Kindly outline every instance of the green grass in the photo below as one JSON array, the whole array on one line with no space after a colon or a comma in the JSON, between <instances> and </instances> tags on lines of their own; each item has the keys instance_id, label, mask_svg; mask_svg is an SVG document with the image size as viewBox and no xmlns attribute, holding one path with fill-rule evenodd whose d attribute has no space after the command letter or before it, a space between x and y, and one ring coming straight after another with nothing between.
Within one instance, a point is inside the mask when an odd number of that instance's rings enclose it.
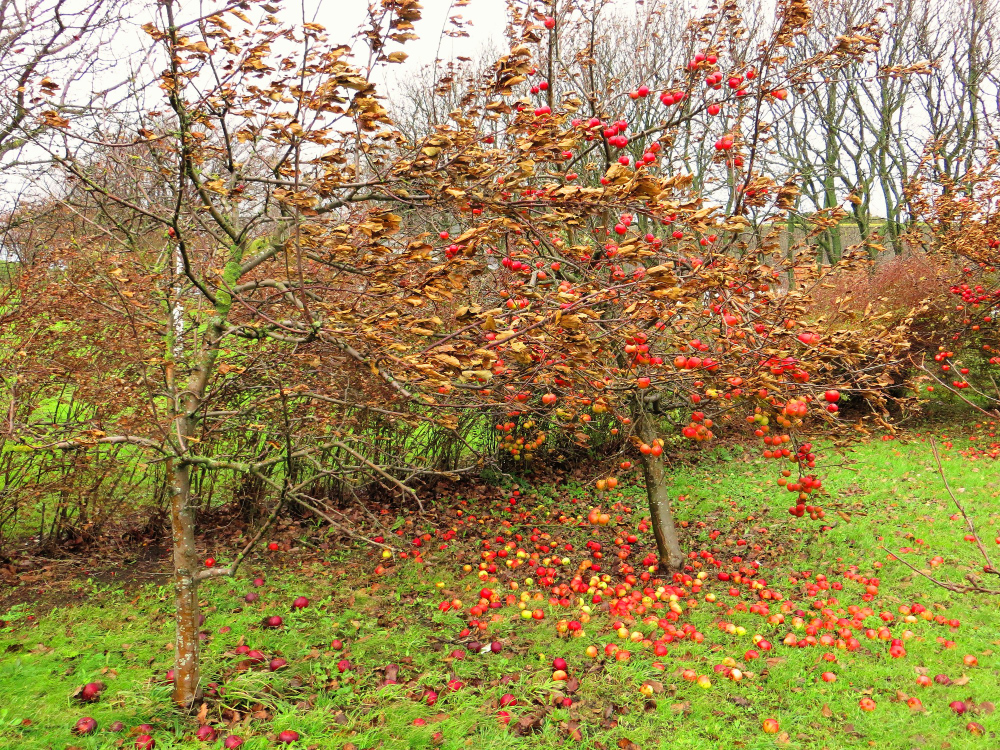
<instances>
[{"instance_id":1,"label":"green grass","mask_svg":"<svg viewBox=\"0 0 1000 750\"><path fill-rule=\"evenodd\" d=\"M713 580L703 590L717 594L720 607L703 600L681 617L705 635L704 642L677 641L662 659L637 646L628 662L586 658L586 646L617 642L609 614L596 611L582 638L561 639L552 624L560 617L580 617L580 609L536 604L547 612L543 622L523 621L514 606L489 611L503 616L488 632L504 644L504 652L449 659L465 619L436 607L442 599L460 597L467 608L483 583L460 567L478 561L474 538L425 555L426 567L400 560L382 577L372 573L379 559L365 549L342 551L335 558L269 569L259 603L243 603L254 569L235 581L214 581L202 589L211 637L204 649L206 681L222 678L224 698L209 705L207 720L245 737L249 749L272 747L275 732L291 727L303 735L296 747L415 748L520 748L590 747L689 748L996 748L1000 731L990 705L1000 702L998 597L950 594L888 557L892 551L922 570L936 554L946 561L934 572L955 581L980 564L939 478L927 444L912 436L906 441L872 441L844 459L825 454L822 476L831 496L826 505L831 531L817 534L818 523L791 518L774 484L775 466L737 450L717 451L695 468L678 469L671 477L678 518L686 521L685 550L720 549L715 557L728 563L733 554L763 562L759 575L803 611L816 599L788 579L809 570L844 584L834 608L862 603L863 586L840 575L851 567L881 580L873 611L893 613L892 634L912 629L903 659L890 659L887 643L858 636L863 647L856 652L782 646L790 624L770 625L760 615L726 611L734 601L753 602L745 588L738 600L727 595L729 584ZM171 664L170 591L152 586L131 595L81 582L86 603L60 607L32 620L32 605L0 615L14 622L0 636L0 748L110 748L135 741L128 731L141 722L152 723L158 748L206 747L192 738L197 722L172 710L162 676ZM966 435L941 451L949 481L975 518L992 553L1000 512L997 462L967 459L959 453L970 445ZM521 507L586 511L592 501L587 487L569 485L526 491ZM231 652L242 636L250 647L290 661L283 671L238 670ZM573 708L552 708L552 696L566 686L551 681L550 659L563 655L579 683ZM901 626L897 607L914 603L962 622L958 630L924 621ZM108 685L100 703L83 707L70 697L77 686L99 679ZM576 569L588 529L543 528L574 543L570 567ZM755 632L775 644L769 660L743 661ZM712 671L727 656L753 674L737 684ZM94 716L101 729L90 737L73 737L68 730L83 715ZM918 687L917 672L945 673L962 685ZM499 699L505 692L516 696L510 728L498 721ZM958 718L947 707L952 700L973 701L981 713ZM626 480L620 501L641 508L641 488ZM381 686L381 668L397 663L401 685ZM687 668L712 677L708 690L680 678ZM544 714L544 721L520 734L512 730L519 718ZM285 627L276 631L260 629L263 614L285 616ZM300 613L287 612L293 596L309 595L312 605ZM763 718L777 718L783 732L771 736L760 731ZM434 707L418 700L426 685L441 693ZM719 620L747 628L745 637L720 631ZM970 719L986 726L986 736L974 737L964 729ZM663 689L647 699L638 688L649 679ZM904 702L910 694L921 698L925 711L913 713ZM870 714L859 709L858 700L868 694L878 705ZM467 684L455 693L441 689L453 675ZM526 591L525 572L504 575L494 589L515 577ZM357 669L341 675L335 665L348 657ZM621 532L634 530L638 519L625 512ZM609 526L599 538L607 550L615 533ZM105 731L117 719L127 726L121 735ZM334 637L346 641L345 652L330 650ZM963 666L966 653L978 656L979 666ZM648 632L653 628L637 619L628 627ZM832 684L818 679L828 669L838 676ZM819 659L824 651L836 652L836 663ZM874 615L864 625L877 628L884 623ZM708 535L713 528L723 532L713 543ZM956 642L947 649L937 638Z\"/></svg>"}]
</instances>

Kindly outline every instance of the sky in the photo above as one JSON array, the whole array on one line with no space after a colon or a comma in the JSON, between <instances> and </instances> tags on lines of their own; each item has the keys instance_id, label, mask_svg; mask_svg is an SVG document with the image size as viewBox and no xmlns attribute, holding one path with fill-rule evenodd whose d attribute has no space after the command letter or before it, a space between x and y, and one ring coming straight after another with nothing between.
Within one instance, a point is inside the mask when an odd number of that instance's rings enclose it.
<instances>
[{"instance_id":1,"label":"sky","mask_svg":"<svg viewBox=\"0 0 1000 750\"><path fill-rule=\"evenodd\" d=\"M415 73L436 58L451 60L458 56L475 57L483 48L506 49L507 43L503 36L507 15L506 0L469 0L467 5L456 7L462 0L420 0L423 17L416 24L417 39L397 48L407 52L408 58L403 64L382 66L374 75L374 83L391 98L395 82ZM331 42L354 43L362 62L366 56L365 44L352 38L365 23L369 0L266 0L281 9L276 13L292 26L301 20L319 23L327 29ZM114 67L106 70L103 75L129 77L132 64L139 64L136 54L149 39L138 27L153 19L163 8L147 0L127 0L129 9L135 11L133 33L123 31L116 34L111 46L102 52L114 58ZM231 0L178 0L178 22L203 17L231 4ZM459 15L468 25L468 38L445 37L442 33L450 16ZM8 185L0 188L0 210L10 202L8 197L13 187L15 196L20 190L20 180L8 181ZM694 14L706 0L669 0L684 5ZM604 0L609 4L627 9L636 7L636 0ZM112 83L102 78L94 84L103 88ZM147 69L139 78L151 80ZM67 0L80 3L86 0ZM379 5L381 0L370 0ZM159 66L159 60L151 65Z\"/></svg>"},{"instance_id":2,"label":"sky","mask_svg":"<svg viewBox=\"0 0 1000 750\"><path fill-rule=\"evenodd\" d=\"M455 8L454 0L421 0L423 17L416 25L416 32L420 38L406 43L403 49L410 57L395 69L396 75L405 75L408 70L415 70L434 61L435 57L447 60L459 55L471 56L491 40L498 41L502 39L506 18L506 3L502 0L472 0L467 6ZM368 0L312 0L315 7L316 21L326 27L334 39L352 34L364 24ZM448 18L458 14L471 25L468 38L455 39L441 36Z\"/></svg>"},{"instance_id":3,"label":"sky","mask_svg":"<svg viewBox=\"0 0 1000 750\"><path fill-rule=\"evenodd\" d=\"M416 26L417 39L394 47L407 53L408 59L401 64L383 66L372 75L376 85L391 96L393 84L434 61L435 57L448 60L460 55L473 56L489 42L502 42L506 18L505 0L472 0L464 7L456 7L456 0L421 0L423 16ZM161 8L146 0L133 0L125 6L126 24L107 39L100 53L104 63L99 74L84 77L73 90L103 90L124 82L136 74L134 65L147 68L137 75L151 79L160 73L159 61L152 63L152 70L142 60L141 51L150 41L141 26L147 23L162 25ZM321 24L327 29L331 42L352 44L366 58L367 52L363 44L352 37L365 25L369 0L268 0L280 10L277 15L292 25L302 19ZM176 13L177 23L206 16L232 4L231 0L179 0ZM6 184L0 187L0 212L22 199L27 184L21 176L7 175ZM441 33L450 16L459 15L470 25L468 38L444 37ZM64 0L76 6L89 0ZM110 93L108 101L114 100L115 93Z\"/></svg>"}]
</instances>

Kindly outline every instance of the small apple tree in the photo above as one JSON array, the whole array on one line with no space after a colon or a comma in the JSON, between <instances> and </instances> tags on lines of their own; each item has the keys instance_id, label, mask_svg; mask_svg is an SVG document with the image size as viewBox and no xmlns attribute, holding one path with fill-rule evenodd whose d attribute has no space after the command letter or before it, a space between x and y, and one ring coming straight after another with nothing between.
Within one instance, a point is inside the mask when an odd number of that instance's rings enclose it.
<instances>
[{"instance_id":1,"label":"small apple tree","mask_svg":"<svg viewBox=\"0 0 1000 750\"><path fill-rule=\"evenodd\" d=\"M829 67L868 53L868 43L861 37L790 69L781 51L794 45L811 23L806 3L784 2L773 30L749 46L738 11L709 15L690 27L690 55L676 70L657 68L657 78L622 91L591 88L595 37L579 33L597 10L560 3L558 14L522 18L510 48L483 83L467 82L463 110L450 115L456 124L430 126L421 158L405 166L451 176L464 187L446 193L454 200L448 213L415 211L419 221L438 225L444 272L476 279L426 350L447 356L455 369L438 371L435 383L447 399L465 398L495 409L501 448L519 461L539 455L560 432L584 447L609 433L627 438L643 471L661 565L677 570L683 559L664 482L664 421L672 422L680 437L701 444L746 416L763 442L764 455L785 462L777 483L793 495L792 514L823 518L810 435L845 432L837 417L841 393L869 405L872 417L884 417L883 385L902 362L906 338L896 329L866 331L865 336L829 328L812 307L808 289L789 291L781 280L795 276L816 285L816 257L805 247L785 252L775 231L798 194L793 175L780 182L754 168L768 150L781 147L770 139L772 119L789 114L788 90L820 64ZM693 175L667 153L707 164L696 184ZM843 264L867 265L867 254L857 248L844 254ZM811 219L819 232L842 216L828 211ZM578 71L560 72L562 59L583 60ZM617 476L598 480L599 491L617 486ZM474 118L483 118L483 128L469 127Z\"/></svg>"},{"instance_id":2,"label":"small apple tree","mask_svg":"<svg viewBox=\"0 0 1000 750\"><path fill-rule=\"evenodd\" d=\"M4 355L3 370L18 373L11 389L8 436L22 452L85 451L106 446L128 446L119 459L167 467L176 612L174 700L189 707L203 689L199 656L199 583L211 577L234 574L287 502L295 502L342 526L326 509L316 486L352 487L367 480L412 497L414 483L436 471L422 463L421 441L440 432L461 443L461 414L444 411L390 372L389 366L433 367L385 346L394 338L405 348L426 340L426 321L460 277L436 273L437 262L422 233L396 240L402 218L388 206L432 203L447 185L396 164L406 146L376 96L372 71L405 58L399 48L420 16L418 3L404 0L373 8L364 37L370 56L366 69L348 63L349 47L330 41L320 25L288 26L264 5L246 3L200 18L170 0L157 5L157 22L145 26L160 73L136 80L131 106L97 113L91 123L99 138L74 121L48 123L58 142L38 141L52 159L54 188L45 211L19 217L26 223L58 215L61 223L39 243L27 232L16 297L4 336L36 331ZM192 479L203 472L255 479L273 498L267 521L241 544L228 566L202 561L196 535L199 498ZM403 437L389 445L374 428L376 421ZM58 406L66 392L84 406L70 413Z\"/></svg>"}]
</instances>

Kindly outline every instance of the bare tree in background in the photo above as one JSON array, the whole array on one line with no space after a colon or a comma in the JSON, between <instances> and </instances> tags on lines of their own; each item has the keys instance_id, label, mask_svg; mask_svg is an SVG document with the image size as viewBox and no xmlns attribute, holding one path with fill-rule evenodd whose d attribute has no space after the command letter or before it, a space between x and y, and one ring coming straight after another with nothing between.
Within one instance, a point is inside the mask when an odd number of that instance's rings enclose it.
<instances>
[{"instance_id":1,"label":"bare tree in background","mask_svg":"<svg viewBox=\"0 0 1000 750\"><path fill-rule=\"evenodd\" d=\"M12 294L11 285L18 253L12 246L11 223L19 210L32 201L31 175L28 170L35 168L43 174L48 161L44 154L29 147L54 127L65 126L75 119L92 114L91 104L108 93L97 83L111 56L104 48L112 30L122 19L123 1L112 0L0 0L0 172L4 183L0 188L0 282L3 286L0 300Z\"/></svg>"},{"instance_id":2,"label":"bare tree in background","mask_svg":"<svg viewBox=\"0 0 1000 750\"><path fill-rule=\"evenodd\" d=\"M931 74L919 80L918 90L927 119L927 134L930 141L939 144L934 168L939 175L955 179L966 171L967 166L983 155L985 147L992 145L983 138L996 125L997 109L996 71L1000 62L1000 43L996 38L1000 28L1000 4L995 0L954 0L946 4L927 3L918 26L917 47L921 56L937 62Z\"/></svg>"},{"instance_id":3,"label":"bare tree in background","mask_svg":"<svg viewBox=\"0 0 1000 750\"><path fill-rule=\"evenodd\" d=\"M102 70L102 49L108 24L117 17L121 4L115 0L89 0L77 3L60 0L0 0L0 141L0 163L7 167L22 148L54 122L60 122L86 111L87 102L70 99L71 83L89 77L93 80ZM101 86L91 85L89 93L97 93ZM72 95L77 96L80 92L73 86Z\"/></svg>"}]
</instances>

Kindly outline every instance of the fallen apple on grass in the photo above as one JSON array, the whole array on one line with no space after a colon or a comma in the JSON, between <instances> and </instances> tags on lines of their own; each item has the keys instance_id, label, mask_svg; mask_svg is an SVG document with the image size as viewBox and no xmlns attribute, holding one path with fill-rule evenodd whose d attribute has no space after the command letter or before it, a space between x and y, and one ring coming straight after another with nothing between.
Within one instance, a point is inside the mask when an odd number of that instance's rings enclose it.
<instances>
[{"instance_id":1,"label":"fallen apple on grass","mask_svg":"<svg viewBox=\"0 0 1000 750\"><path fill-rule=\"evenodd\" d=\"M83 717L78 719L72 730L73 733L79 735L88 735L94 733L97 729L98 726L96 720L91 717Z\"/></svg>"}]
</instances>

